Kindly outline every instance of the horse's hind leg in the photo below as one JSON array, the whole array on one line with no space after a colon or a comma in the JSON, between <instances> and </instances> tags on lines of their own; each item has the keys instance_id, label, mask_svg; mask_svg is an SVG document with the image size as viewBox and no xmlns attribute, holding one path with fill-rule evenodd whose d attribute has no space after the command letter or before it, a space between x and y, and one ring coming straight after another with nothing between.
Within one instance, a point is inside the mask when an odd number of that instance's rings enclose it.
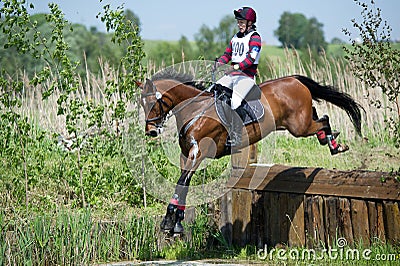
<instances>
[{"instance_id":1,"label":"horse's hind leg","mask_svg":"<svg viewBox=\"0 0 400 266\"><path fill-rule=\"evenodd\" d=\"M319 141L321 145L325 145L328 144L331 154L333 155L338 153L347 151L349 148L348 146L343 144L339 144L336 142L336 138L339 133L340 132L332 132L332 130L329 121L329 116L325 115L319 119L315 108L313 106L313 119L314 125L319 125L320 128L317 130L316 134Z\"/></svg>"}]
</instances>

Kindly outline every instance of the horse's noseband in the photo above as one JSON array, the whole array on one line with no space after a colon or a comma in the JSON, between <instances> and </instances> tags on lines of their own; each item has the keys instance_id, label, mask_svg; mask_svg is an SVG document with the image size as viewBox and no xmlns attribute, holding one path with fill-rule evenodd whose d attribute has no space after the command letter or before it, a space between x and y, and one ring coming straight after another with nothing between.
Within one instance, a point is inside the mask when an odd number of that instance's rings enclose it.
<instances>
[{"instance_id":1,"label":"horse's noseband","mask_svg":"<svg viewBox=\"0 0 400 266\"><path fill-rule=\"evenodd\" d=\"M165 111L163 107L166 106L167 110L168 110L172 107L163 99L163 95L158 91L153 92L142 95L142 98L144 98L155 95L156 99L156 103L154 103L159 105L160 114L158 116L148 119L145 120L146 124L154 125L156 128L156 132L155 132L157 135L162 133L163 131L163 126L166 120L166 116L168 112Z\"/></svg>"}]
</instances>

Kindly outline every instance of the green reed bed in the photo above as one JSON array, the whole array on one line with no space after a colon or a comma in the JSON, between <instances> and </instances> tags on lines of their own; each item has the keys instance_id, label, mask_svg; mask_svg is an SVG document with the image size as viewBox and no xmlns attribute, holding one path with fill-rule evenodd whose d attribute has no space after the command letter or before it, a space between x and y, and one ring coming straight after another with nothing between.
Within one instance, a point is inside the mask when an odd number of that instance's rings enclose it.
<instances>
[{"instance_id":1,"label":"green reed bed","mask_svg":"<svg viewBox=\"0 0 400 266\"><path fill-rule=\"evenodd\" d=\"M60 211L52 215L46 214L34 214L31 218L11 221L6 221L2 213L0 217L1 228L0 265L87 265L96 262L104 262L122 260L142 260L151 259L159 255L160 250L157 244L158 231L156 232L157 225L155 216L139 216L133 215L128 218L111 221L98 221L94 219L89 209L80 212Z\"/></svg>"}]
</instances>

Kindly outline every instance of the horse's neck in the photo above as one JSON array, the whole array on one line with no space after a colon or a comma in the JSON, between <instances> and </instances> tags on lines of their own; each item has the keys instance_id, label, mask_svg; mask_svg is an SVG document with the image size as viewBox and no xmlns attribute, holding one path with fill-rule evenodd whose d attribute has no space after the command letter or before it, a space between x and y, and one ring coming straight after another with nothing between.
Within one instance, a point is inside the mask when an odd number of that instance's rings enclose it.
<instances>
[{"instance_id":1,"label":"horse's neck","mask_svg":"<svg viewBox=\"0 0 400 266\"><path fill-rule=\"evenodd\" d=\"M199 95L202 91L195 88L195 87L189 85L181 84L183 83L179 83L175 85L175 86L168 90L168 94L170 95L173 100L173 105L176 106L189 101L193 99Z\"/></svg>"},{"instance_id":2,"label":"horse's neck","mask_svg":"<svg viewBox=\"0 0 400 266\"><path fill-rule=\"evenodd\" d=\"M181 130L183 125L190 121L194 119L203 112L212 104L213 98L209 96L209 94L202 91L192 86L183 84L179 84L172 88L173 89L168 90L168 94L173 98L174 103L172 107L173 108L176 119L177 126L179 131Z\"/></svg>"}]
</instances>

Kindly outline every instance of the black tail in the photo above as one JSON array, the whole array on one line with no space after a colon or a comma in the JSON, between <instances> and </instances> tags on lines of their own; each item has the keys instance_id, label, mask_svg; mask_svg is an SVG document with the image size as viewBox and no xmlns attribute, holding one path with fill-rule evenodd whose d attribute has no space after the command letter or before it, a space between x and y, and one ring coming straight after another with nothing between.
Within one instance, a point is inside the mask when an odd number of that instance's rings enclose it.
<instances>
[{"instance_id":1,"label":"black tail","mask_svg":"<svg viewBox=\"0 0 400 266\"><path fill-rule=\"evenodd\" d=\"M313 100L319 101L321 99L331 103L346 111L352 122L358 134L361 135L361 109L364 110L362 106L358 103L349 95L345 93L338 91L338 89L332 86L319 84L313 80L309 78L304 76L296 75L294 77L307 87L311 93Z\"/></svg>"}]
</instances>

